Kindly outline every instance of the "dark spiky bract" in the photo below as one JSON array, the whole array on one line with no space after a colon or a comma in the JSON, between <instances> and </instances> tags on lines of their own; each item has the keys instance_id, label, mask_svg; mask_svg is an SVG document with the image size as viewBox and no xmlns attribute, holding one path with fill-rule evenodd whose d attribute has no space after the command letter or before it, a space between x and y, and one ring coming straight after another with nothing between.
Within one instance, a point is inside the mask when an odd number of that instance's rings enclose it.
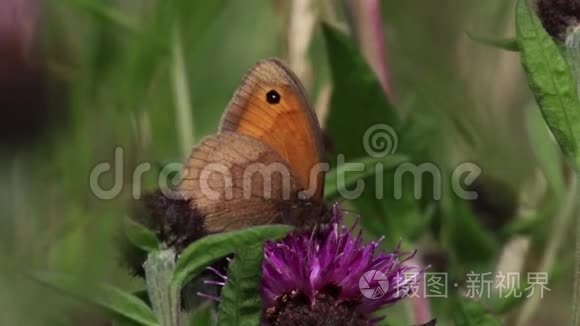
<instances>
[{"instance_id":1,"label":"dark spiky bract","mask_svg":"<svg viewBox=\"0 0 580 326\"><path fill-rule=\"evenodd\" d=\"M580 0L538 0L536 2L538 14L546 31L553 37L561 41L564 41L568 33L580 23Z\"/></svg>"},{"instance_id":2,"label":"dark spiky bract","mask_svg":"<svg viewBox=\"0 0 580 326\"><path fill-rule=\"evenodd\" d=\"M182 198L178 193L172 192L167 196L160 190L146 193L135 204L131 214L131 218L151 230L165 247L174 249L177 255L190 244L205 235L203 224L203 219L199 212L192 207L189 199ZM132 246L126 238L123 242L122 247L124 258L132 271L137 275L143 276L143 269L142 265L146 258L146 253L138 248Z\"/></svg>"},{"instance_id":3,"label":"dark spiky bract","mask_svg":"<svg viewBox=\"0 0 580 326\"><path fill-rule=\"evenodd\" d=\"M276 308L271 308L265 312L264 318L269 324L280 326L303 325L354 326L365 326L372 325L373 321L368 319L362 314L355 311L352 303L336 301L338 298L331 293L327 293L321 292L316 295L316 305L311 305L308 298L299 292L295 291L293 293L285 294L278 299L276 304Z\"/></svg>"}]
</instances>

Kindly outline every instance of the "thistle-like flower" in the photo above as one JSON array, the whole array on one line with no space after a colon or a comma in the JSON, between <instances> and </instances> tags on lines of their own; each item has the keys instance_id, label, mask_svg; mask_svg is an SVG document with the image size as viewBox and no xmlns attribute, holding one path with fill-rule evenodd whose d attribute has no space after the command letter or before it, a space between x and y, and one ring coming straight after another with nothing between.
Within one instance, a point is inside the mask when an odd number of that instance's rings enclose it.
<instances>
[{"instance_id":1,"label":"thistle-like flower","mask_svg":"<svg viewBox=\"0 0 580 326\"><path fill-rule=\"evenodd\" d=\"M381 240L364 245L360 234L353 236L354 225L350 230L341 224L342 216L335 206L333 220L331 224L317 231L290 234L280 242L267 242L264 249L263 275L261 290L265 311L264 320L273 325L323 324L328 325L370 325L377 321L371 314L381 308L393 304L410 294L422 273L418 267L403 265L414 253L402 253L399 246L391 253L376 252Z\"/></svg>"},{"instance_id":2,"label":"thistle-like flower","mask_svg":"<svg viewBox=\"0 0 580 326\"><path fill-rule=\"evenodd\" d=\"M372 315L381 308L394 304L409 295L415 289L423 272L419 267L403 264L413 257L414 253L402 252L399 244L392 253L377 252L382 238L365 246L360 234L352 235L356 225L349 229L342 224L342 216L335 206L332 221L329 225L321 226L311 232L295 232L278 242L270 241L265 243L261 291L264 308L264 323L271 325L372 325L381 319ZM214 270L223 282L214 282L210 284L223 285L228 278Z\"/></svg>"}]
</instances>

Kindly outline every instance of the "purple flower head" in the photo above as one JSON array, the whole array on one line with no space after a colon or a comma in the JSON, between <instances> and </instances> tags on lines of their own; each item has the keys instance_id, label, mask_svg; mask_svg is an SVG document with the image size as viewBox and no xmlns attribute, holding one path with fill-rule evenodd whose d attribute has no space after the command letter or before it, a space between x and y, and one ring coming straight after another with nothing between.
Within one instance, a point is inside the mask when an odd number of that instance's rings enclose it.
<instances>
[{"instance_id":1,"label":"purple flower head","mask_svg":"<svg viewBox=\"0 0 580 326\"><path fill-rule=\"evenodd\" d=\"M382 307L390 305L409 295L414 289L422 272L418 267L403 265L415 254L402 252L399 244L392 253L376 252L381 240L365 245L360 234L353 236L353 230L356 225L349 229L342 225L342 215L335 205L331 223L311 232L296 232L277 242L270 241L265 244L261 292L265 309L265 320L273 325L314 324L323 321L327 325L370 325L377 321L370 315Z\"/></svg>"},{"instance_id":2,"label":"purple flower head","mask_svg":"<svg viewBox=\"0 0 580 326\"><path fill-rule=\"evenodd\" d=\"M364 246L360 233L354 237L353 233L356 223L349 230L342 223L342 216L336 204L330 224L318 227L311 232L292 232L279 242L269 241L265 243L261 292L264 308L264 324L277 326L288 325L337 325L366 326L374 324L383 318L373 318L372 314L381 308L393 304L411 294L416 289L423 272L419 267L403 264L414 256L414 252L401 252L399 243L392 253L376 252L382 239ZM213 267L208 267L218 279L205 281L206 284L224 286L228 277ZM199 292L200 296L220 302L219 298Z\"/></svg>"}]
</instances>

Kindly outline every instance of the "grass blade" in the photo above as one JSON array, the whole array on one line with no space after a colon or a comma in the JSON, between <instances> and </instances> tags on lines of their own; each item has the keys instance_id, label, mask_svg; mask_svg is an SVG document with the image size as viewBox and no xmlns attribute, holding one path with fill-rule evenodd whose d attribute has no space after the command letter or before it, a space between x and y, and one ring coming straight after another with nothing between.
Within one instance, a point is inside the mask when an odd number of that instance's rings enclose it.
<instances>
[{"instance_id":1,"label":"grass blade","mask_svg":"<svg viewBox=\"0 0 580 326\"><path fill-rule=\"evenodd\" d=\"M47 272L36 272L29 275L32 279L52 288L77 298L94 304L116 315L118 315L140 324L140 325L155 326L159 325L153 311L140 299L132 294L112 286L104 284L87 284L80 279L71 276Z\"/></svg>"}]
</instances>

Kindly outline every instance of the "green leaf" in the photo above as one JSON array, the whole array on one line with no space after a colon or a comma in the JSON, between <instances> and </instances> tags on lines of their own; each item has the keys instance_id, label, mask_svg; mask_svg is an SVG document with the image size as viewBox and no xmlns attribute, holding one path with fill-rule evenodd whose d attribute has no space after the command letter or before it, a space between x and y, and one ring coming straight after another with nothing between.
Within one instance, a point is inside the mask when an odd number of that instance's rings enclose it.
<instances>
[{"instance_id":1,"label":"green leaf","mask_svg":"<svg viewBox=\"0 0 580 326\"><path fill-rule=\"evenodd\" d=\"M512 292L507 295L502 296L492 302L494 312L497 314L506 314L514 309L524 303L527 298L526 291L528 287L526 280L523 280L522 284ZM520 296L516 296L515 293L523 293Z\"/></svg>"},{"instance_id":2,"label":"green leaf","mask_svg":"<svg viewBox=\"0 0 580 326\"><path fill-rule=\"evenodd\" d=\"M544 29L539 19L535 14L533 9L526 0L519 0L516 17L517 38L521 51L522 64L527 74L529 83L542 112L543 116L559 144L566 155L572 158L576 166L580 166L580 160L577 152L580 141L580 104L578 100L575 81L568 64L554 41Z\"/></svg>"},{"instance_id":3,"label":"green leaf","mask_svg":"<svg viewBox=\"0 0 580 326\"><path fill-rule=\"evenodd\" d=\"M384 135L390 138L390 150L385 154L394 154L398 140L397 134L400 124L400 120L395 109L389 102L376 76L360 52L356 44L342 33L326 25L323 25L323 32L330 66L333 88L326 128L334 144L334 154L343 154L346 162L375 154L368 151L369 147L365 145L365 135L369 136L379 135L381 131L373 127L386 124L392 132ZM352 202L363 216L385 216L382 203L376 199L375 190L376 186L373 180L369 180L364 192ZM380 153L380 148L375 149ZM375 132L366 133L370 130Z\"/></svg>"},{"instance_id":4,"label":"green leaf","mask_svg":"<svg viewBox=\"0 0 580 326\"><path fill-rule=\"evenodd\" d=\"M522 217L516 216L513 221L505 226L500 230L499 235L502 240L506 241L514 236L519 235L523 235L528 236L533 235L541 226L545 231L545 223L543 223L548 216L548 215L540 211L540 212L531 216Z\"/></svg>"},{"instance_id":5,"label":"green leaf","mask_svg":"<svg viewBox=\"0 0 580 326\"><path fill-rule=\"evenodd\" d=\"M448 186L448 190L442 194L441 200L442 226L442 239L447 249L454 253L455 258L458 259L460 268L489 263L498 253L500 245L496 237L484 228L474 213L466 200L459 198L455 192Z\"/></svg>"},{"instance_id":6,"label":"green leaf","mask_svg":"<svg viewBox=\"0 0 580 326\"><path fill-rule=\"evenodd\" d=\"M565 196L566 191L566 187L563 174L561 160L561 156L557 145L545 127L545 123L539 112L534 105L534 108L526 111L526 123L531 146L539 165L555 196L558 202L561 202ZM557 203L558 208L561 203Z\"/></svg>"},{"instance_id":7,"label":"green leaf","mask_svg":"<svg viewBox=\"0 0 580 326\"><path fill-rule=\"evenodd\" d=\"M380 171L388 170L398 166L402 163L407 162L409 159L402 155L390 155L388 156L379 158L369 157L342 164L333 169L326 174L325 187L324 192L325 196L325 200L329 201L337 199L340 195L343 189L352 189L361 180L371 176L375 175Z\"/></svg>"},{"instance_id":8,"label":"green leaf","mask_svg":"<svg viewBox=\"0 0 580 326\"><path fill-rule=\"evenodd\" d=\"M457 300L459 301L454 312L454 320L456 326L471 326L475 325L482 326L499 326L502 324L477 302L466 298Z\"/></svg>"},{"instance_id":9,"label":"green leaf","mask_svg":"<svg viewBox=\"0 0 580 326\"><path fill-rule=\"evenodd\" d=\"M486 36L474 34L473 33L467 32L468 37L472 40L482 44L509 51L519 52L520 50L517 40L514 38L508 39L504 39Z\"/></svg>"},{"instance_id":10,"label":"green leaf","mask_svg":"<svg viewBox=\"0 0 580 326\"><path fill-rule=\"evenodd\" d=\"M261 244L248 247L237 252L228 270L228 279L226 284L221 293L221 302L219 308L219 325L259 325L262 313L262 304L259 292L260 285L263 255L263 249Z\"/></svg>"},{"instance_id":11,"label":"green leaf","mask_svg":"<svg viewBox=\"0 0 580 326\"><path fill-rule=\"evenodd\" d=\"M128 31L133 32L140 30L137 25L131 17L125 16L123 12L118 11L106 4L99 1L81 0L68 0L65 2L89 13L95 17L95 18L102 19L104 22L111 23Z\"/></svg>"},{"instance_id":12,"label":"green leaf","mask_svg":"<svg viewBox=\"0 0 580 326\"><path fill-rule=\"evenodd\" d=\"M121 318L121 317L117 319L111 321L111 326L140 326L143 325L134 321L129 320L125 318Z\"/></svg>"},{"instance_id":13,"label":"green leaf","mask_svg":"<svg viewBox=\"0 0 580 326\"><path fill-rule=\"evenodd\" d=\"M378 123L388 124L396 130L399 125L399 119L394 107L388 101L375 75L355 46L345 35L323 24L323 29L330 65L333 84L333 89L327 126L328 131L332 137L335 147L335 152L344 154L347 161L370 155L366 150L363 141L364 136L367 131ZM344 130L346 125L349 131Z\"/></svg>"},{"instance_id":14,"label":"green leaf","mask_svg":"<svg viewBox=\"0 0 580 326\"><path fill-rule=\"evenodd\" d=\"M193 243L186 248L178 259L172 283L175 286L181 287L202 271L208 265L222 257L232 253L242 247L262 243L267 240L280 238L284 236L291 230L291 226L281 225L268 225L266 226L258 226L242 230L216 234L207 236Z\"/></svg>"},{"instance_id":15,"label":"green leaf","mask_svg":"<svg viewBox=\"0 0 580 326\"><path fill-rule=\"evenodd\" d=\"M33 279L45 285L74 297L94 304L104 309L117 315L139 324L152 326L159 325L153 311L141 300L137 297L127 292L109 285L103 284L88 284L79 278L55 273L45 272L36 272L28 275Z\"/></svg>"},{"instance_id":16,"label":"green leaf","mask_svg":"<svg viewBox=\"0 0 580 326\"><path fill-rule=\"evenodd\" d=\"M133 245L147 252L159 249L159 241L154 233L141 224L140 224L129 218L125 218L125 223L124 227L126 236Z\"/></svg>"}]
</instances>

